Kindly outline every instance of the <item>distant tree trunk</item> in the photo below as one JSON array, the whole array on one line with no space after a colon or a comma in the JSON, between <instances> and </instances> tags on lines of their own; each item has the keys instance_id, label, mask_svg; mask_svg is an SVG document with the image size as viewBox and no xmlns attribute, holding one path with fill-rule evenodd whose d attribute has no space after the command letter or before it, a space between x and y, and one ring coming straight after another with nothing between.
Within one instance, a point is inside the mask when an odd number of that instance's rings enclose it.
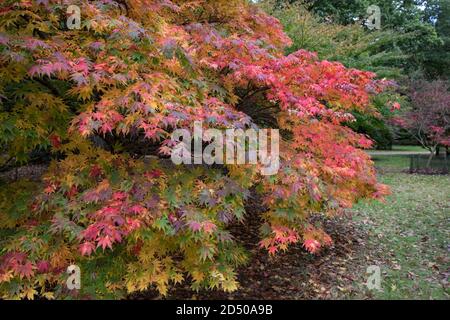
<instances>
[{"instance_id":1,"label":"distant tree trunk","mask_svg":"<svg viewBox=\"0 0 450 320\"><path fill-rule=\"evenodd\" d=\"M436 156L439 156L440 154L440 149L439 145L436 149Z\"/></svg>"},{"instance_id":2,"label":"distant tree trunk","mask_svg":"<svg viewBox=\"0 0 450 320\"><path fill-rule=\"evenodd\" d=\"M427 162L426 168L428 169L430 167L431 163L431 162L436 151L436 148L430 150L430 154Z\"/></svg>"}]
</instances>

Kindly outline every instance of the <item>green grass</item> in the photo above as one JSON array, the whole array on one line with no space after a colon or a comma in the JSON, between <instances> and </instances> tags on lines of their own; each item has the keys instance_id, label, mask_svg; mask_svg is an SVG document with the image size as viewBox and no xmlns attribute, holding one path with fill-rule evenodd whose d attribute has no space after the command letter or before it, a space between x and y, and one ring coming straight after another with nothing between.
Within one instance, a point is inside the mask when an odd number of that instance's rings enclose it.
<instances>
[{"instance_id":1,"label":"green grass","mask_svg":"<svg viewBox=\"0 0 450 320\"><path fill-rule=\"evenodd\" d=\"M377 167L384 169L380 175L380 181L392 187L392 195L388 197L386 203L374 202L366 202L358 204L355 208L355 220L361 222L361 226L367 229L369 237L366 254L370 255L370 260L379 263L382 270L382 292L374 291L370 293L371 297L382 299L449 299L450 293L446 277L450 269L449 249L450 251L450 176L438 176L412 175L401 171L408 168L408 157L396 156L384 156L375 158ZM390 171L392 169L398 172Z\"/></svg>"},{"instance_id":2,"label":"green grass","mask_svg":"<svg viewBox=\"0 0 450 320\"><path fill-rule=\"evenodd\" d=\"M426 151L428 150L420 146L407 146L399 145L395 145L392 147L392 151L397 151L414 152L421 152Z\"/></svg>"},{"instance_id":3,"label":"green grass","mask_svg":"<svg viewBox=\"0 0 450 320\"><path fill-rule=\"evenodd\" d=\"M404 155L393 156L391 155L372 155L372 160L375 161L375 165L379 171L383 172L388 171L393 171L400 172L408 169L410 164L410 156Z\"/></svg>"}]
</instances>

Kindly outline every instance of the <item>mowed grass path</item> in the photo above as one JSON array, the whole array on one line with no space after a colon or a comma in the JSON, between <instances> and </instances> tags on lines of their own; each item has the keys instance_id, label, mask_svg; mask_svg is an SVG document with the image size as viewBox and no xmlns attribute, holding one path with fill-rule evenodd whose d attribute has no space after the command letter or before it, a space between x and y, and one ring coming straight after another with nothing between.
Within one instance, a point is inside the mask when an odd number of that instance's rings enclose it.
<instances>
[{"instance_id":1,"label":"mowed grass path","mask_svg":"<svg viewBox=\"0 0 450 320\"><path fill-rule=\"evenodd\" d=\"M449 299L450 295L449 285L450 263L449 253L450 249L450 176L440 176L414 175L402 172L408 168L409 161L407 157L397 156L377 156L373 158L380 173L379 181L392 187L392 195L387 198L385 203L375 202L367 202L359 203L354 209L354 220L360 223L361 227L367 229L369 236L365 254L370 256L370 260L380 265L382 272L382 291L374 291L368 292L366 288L361 288L362 297L368 297L382 299Z\"/></svg>"}]
</instances>

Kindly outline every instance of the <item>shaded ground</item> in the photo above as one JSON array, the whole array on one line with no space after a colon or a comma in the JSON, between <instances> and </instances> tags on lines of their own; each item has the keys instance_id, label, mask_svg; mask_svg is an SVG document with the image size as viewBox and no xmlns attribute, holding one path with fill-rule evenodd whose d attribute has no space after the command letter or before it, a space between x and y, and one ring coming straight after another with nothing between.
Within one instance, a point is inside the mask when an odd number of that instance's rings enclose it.
<instances>
[{"instance_id":1,"label":"shaded ground","mask_svg":"<svg viewBox=\"0 0 450 320\"><path fill-rule=\"evenodd\" d=\"M0 179L3 179L5 181L12 181L25 178L34 181L39 181L44 173L45 173L49 165L43 164L38 164L34 165L29 165L20 167L6 171L0 173Z\"/></svg>"},{"instance_id":2,"label":"shaded ground","mask_svg":"<svg viewBox=\"0 0 450 320\"><path fill-rule=\"evenodd\" d=\"M334 246L315 256L308 253L299 245L293 246L287 252L271 257L266 252L258 247L259 236L258 229L260 225L259 214L265 210L259 204L258 199L252 199L247 206L249 224L235 226L232 231L237 238L246 245L251 254L250 263L239 270L239 276L240 290L230 294L218 291L206 291L194 292L188 288L188 284L174 288L169 292L168 299L329 299L355 295L354 282L365 281L357 276L361 271L361 261L365 261L365 257L360 254L364 251L367 235L361 231L349 217L340 217L324 222L325 229L333 238L335 242ZM161 299L155 290L144 293L133 295L132 299Z\"/></svg>"}]
</instances>

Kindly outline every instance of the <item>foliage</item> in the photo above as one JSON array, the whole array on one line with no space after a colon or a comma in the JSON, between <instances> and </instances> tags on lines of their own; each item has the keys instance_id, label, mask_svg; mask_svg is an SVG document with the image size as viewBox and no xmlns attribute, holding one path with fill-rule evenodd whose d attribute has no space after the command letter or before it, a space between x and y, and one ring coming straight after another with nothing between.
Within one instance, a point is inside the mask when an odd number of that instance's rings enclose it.
<instances>
[{"instance_id":1,"label":"foliage","mask_svg":"<svg viewBox=\"0 0 450 320\"><path fill-rule=\"evenodd\" d=\"M434 9L430 15L435 21L436 30L441 39L442 39L443 45L428 51L427 69L434 78L443 78L449 80L450 78L450 2L446 0L434 0L437 2Z\"/></svg>"},{"instance_id":2,"label":"foliage","mask_svg":"<svg viewBox=\"0 0 450 320\"><path fill-rule=\"evenodd\" d=\"M5 0L0 5L0 78L2 142L10 156L22 162L31 150L47 147L62 158L53 162L44 180L45 185L26 210L14 211L6 228L16 225L12 236L2 239L0 265L0 292L4 298L32 298L37 294L49 298L74 295L65 288L66 266L75 263L82 269L82 285L78 298L119 298L133 292L156 287L164 296L171 285L187 280L195 290L201 287L231 291L237 288L235 268L246 261L246 253L228 230L230 223L245 222L244 203L252 187L262 194L267 210L261 230L261 246L273 254L299 241L312 253L333 241L320 227L309 223L308 217L315 214L337 214L361 198L380 198L388 192L386 186L378 184L370 159L360 148L370 147L370 141L342 124L353 119L352 111L376 115L370 98L384 89L388 83L374 80L376 74L346 68L340 63L319 60L315 54L300 50L284 57L284 49L291 44L279 22L243 0L211 1L104 0L92 1L74 1L82 10L81 30L67 29L66 3L56 0ZM172 166L165 159L175 144L169 136L176 127L192 130L194 120L202 120L205 127L222 129L271 126L282 130L280 172L274 176L262 176L257 165L196 166Z\"/></svg>"},{"instance_id":3,"label":"foliage","mask_svg":"<svg viewBox=\"0 0 450 320\"><path fill-rule=\"evenodd\" d=\"M275 0L267 0L260 3L264 10L277 17L284 26L286 32L293 41L293 45L288 49L288 53L303 49L317 52L320 58L340 62L348 67L375 72L380 78L397 79L402 79L405 73L404 69L404 62L409 56L403 53L396 43L400 40L399 35L391 30L384 30L368 32L362 25L356 24L343 25L331 22L325 22L308 10L307 6L301 2L277 4ZM391 117L392 101L398 101L402 99L393 89L374 97L372 103L382 117L363 113L353 112L356 120L348 125L359 133L368 135L375 143L377 148L389 149L393 142L393 136L386 120Z\"/></svg>"},{"instance_id":4,"label":"foliage","mask_svg":"<svg viewBox=\"0 0 450 320\"><path fill-rule=\"evenodd\" d=\"M439 65L447 65L446 56L446 38L449 32L445 24L449 21L448 0L380 0L376 1L358 0L343 1L335 0L273 0L279 8L286 3L304 5L311 12L318 16L320 21L343 26L357 25L362 27L368 15L367 10L369 6L376 5L380 7L381 17L381 30L374 33L382 33L380 44L371 55L377 58L386 53L396 53L397 58L401 52L404 56L401 67L408 74L421 70L428 78L448 77L448 69L440 68ZM399 68L398 59L386 61L385 66ZM360 44L372 43L368 41ZM322 34L317 32L316 36Z\"/></svg>"},{"instance_id":5,"label":"foliage","mask_svg":"<svg viewBox=\"0 0 450 320\"><path fill-rule=\"evenodd\" d=\"M397 43L401 37L398 33L389 29L377 30L369 32L359 23L345 25L329 21L325 22L319 17L310 11L302 2L286 3L277 5L275 0L264 0L260 5L268 12L279 19L293 42L292 46L288 49L288 53L302 49L317 52L320 58L340 62L348 67L375 72L381 78L397 79L401 78L403 74L404 61L409 58L399 47Z\"/></svg>"}]
</instances>

